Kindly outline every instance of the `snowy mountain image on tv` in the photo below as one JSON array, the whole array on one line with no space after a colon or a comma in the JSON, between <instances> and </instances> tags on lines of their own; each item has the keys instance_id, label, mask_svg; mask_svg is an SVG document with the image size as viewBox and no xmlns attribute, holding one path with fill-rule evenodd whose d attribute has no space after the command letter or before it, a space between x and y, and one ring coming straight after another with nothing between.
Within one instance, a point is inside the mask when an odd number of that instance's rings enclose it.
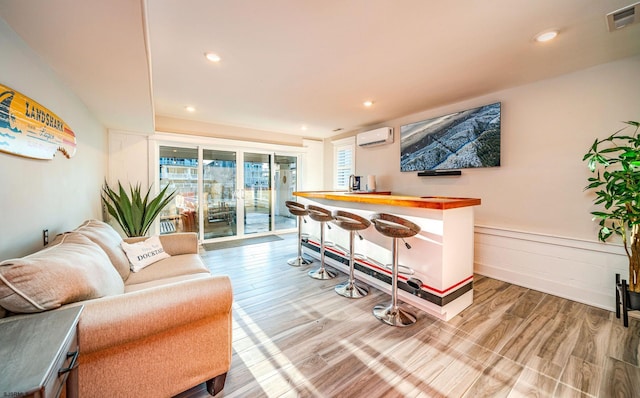
<instances>
[{"instance_id":1,"label":"snowy mountain image on tv","mask_svg":"<svg viewBox=\"0 0 640 398\"><path fill-rule=\"evenodd\" d=\"M484 167L494 167L500 165L500 131L501 103L496 103L401 126L400 130L401 146L401 171L449 170L454 169Z\"/></svg>"}]
</instances>

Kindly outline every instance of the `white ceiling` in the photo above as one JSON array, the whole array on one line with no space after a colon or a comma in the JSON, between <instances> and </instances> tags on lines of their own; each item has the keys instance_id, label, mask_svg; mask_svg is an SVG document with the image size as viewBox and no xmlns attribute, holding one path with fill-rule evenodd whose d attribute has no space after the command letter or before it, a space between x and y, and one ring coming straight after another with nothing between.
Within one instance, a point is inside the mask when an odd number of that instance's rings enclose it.
<instances>
[{"instance_id":1,"label":"white ceiling","mask_svg":"<svg viewBox=\"0 0 640 398\"><path fill-rule=\"evenodd\" d=\"M152 132L154 115L244 127L312 137L335 136L334 129L353 130L435 107L640 53L640 23L611 33L606 29L605 14L631 4L633 0L468 0L446 1L410 0L244 0L240 1L182 0L0 0L0 16L50 65L108 128ZM556 40L543 44L532 41L535 34L552 27L561 30ZM214 65L203 57L206 51L217 52L223 60ZM376 102L371 109L361 105L367 99ZM195 106L196 113L185 112L185 105Z\"/></svg>"},{"instance_id":2,"label":"white ceiling","mask_svg":"<svg viewBox=\"0 0 640 398\"><path fill-rule=\"evenodd\" d=\"M0 0L0 15L13 29L61 78L85 103L98 119L109 128L141 132L152 132L154 115L147 53L145 47L144 22L141 3L137 0ZM52 105L43 104L55 110Z\"/></svg>"}]
</instances>

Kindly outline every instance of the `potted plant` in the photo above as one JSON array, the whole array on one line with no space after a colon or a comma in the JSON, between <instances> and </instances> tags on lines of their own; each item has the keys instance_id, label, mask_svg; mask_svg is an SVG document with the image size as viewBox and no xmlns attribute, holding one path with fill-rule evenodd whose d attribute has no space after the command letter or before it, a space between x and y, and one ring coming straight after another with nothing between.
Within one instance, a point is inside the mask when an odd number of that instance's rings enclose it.
<instances>
[{"instance_id":1,"label":"potted plant","mask_svg":"<svg viewBox=\"0 0 640 398\"><path fill-rule=\"evenodd\" d=\"M114 217L125 233L128 237L145 236L154 220L155 220L162 210L174 197L176 192L167 193L169 186L164 187L155 198L150 198L151 186L143 198L141 194L141 187L139 183L134 187L130 185L129 190L130 196L118 181L118 192L111 189L105 181L102 191L102 200L106 207L110 215Z\"/></svg>"},{"instance_id":2,"label":"potted plant","mask_svg":"<svg viewBox=\"0 0 640 398\"><path fill-rule=\"evenodd\" d=\"M583 161L588 161L588 167L595 176L588 179L589 184L584 188L595 192L594 204L601 206L601 210L591 212L595 220L599 220L600 228L598 234L599 240L604 242L613 235L620 235L629 263L628 292L620 292L627 295L628 309L640 309L640 149L640 137L638 133L640 123L636 121L626 121L627 126L603 139L596 139L587 153L583 156Z\"/></svg>"}]
</instances>

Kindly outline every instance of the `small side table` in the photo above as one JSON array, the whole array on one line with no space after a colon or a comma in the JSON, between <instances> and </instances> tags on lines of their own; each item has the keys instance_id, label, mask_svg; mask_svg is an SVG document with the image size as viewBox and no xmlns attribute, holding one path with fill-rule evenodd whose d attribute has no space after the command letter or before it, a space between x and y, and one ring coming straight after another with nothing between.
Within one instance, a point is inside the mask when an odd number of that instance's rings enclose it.
<instances>
[{"instance_id":1,"label":"small side table","mask_svg":"<svg viewBox=\"0 0 640 398\"><path fill-rule=\"evenodd\" d=\"M77 329L78 320L83 307L79 306L61 310L51 311L30 315L21 315L0 319L0 356L2 363L0 370L0 397L35 397L42 398L59 397L66 382L66 397L74 398L78 397L77 360L78 356Z\"/></svg>"}]
</instances>

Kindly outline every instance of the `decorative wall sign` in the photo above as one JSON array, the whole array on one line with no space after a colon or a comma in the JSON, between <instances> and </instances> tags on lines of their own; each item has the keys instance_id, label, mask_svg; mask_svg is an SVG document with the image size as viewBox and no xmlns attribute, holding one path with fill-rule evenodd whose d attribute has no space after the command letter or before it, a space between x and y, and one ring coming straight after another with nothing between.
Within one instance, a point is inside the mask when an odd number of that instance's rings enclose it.
<instances>
[{"instance_id":1,"label":"decorative wall sign","mask_svg":"<svg viewBox=\"0 0 640 398\"><path fill-rule=\"evenodd\" d=\"M0 151L36 159L52 159L58 150L67 158L74 156L76 151L76 138L74 133L65 122L52 112L35 101L13 89L0 84Z\"/></svg>"}]
</instances>

